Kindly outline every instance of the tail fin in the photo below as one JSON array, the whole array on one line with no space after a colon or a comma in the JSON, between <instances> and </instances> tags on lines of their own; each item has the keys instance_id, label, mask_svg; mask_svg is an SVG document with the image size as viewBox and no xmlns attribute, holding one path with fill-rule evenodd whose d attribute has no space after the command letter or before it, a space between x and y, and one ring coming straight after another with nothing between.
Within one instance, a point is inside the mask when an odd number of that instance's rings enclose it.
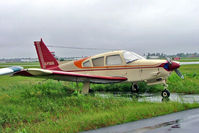
<instances>
[{"instance_id":1,"label":"tail fin","mask_svg":"<svg viewBox=\"0 0 199 133\"><path fill-rule=\"evenodd\" d=\"M34 44L36 48L37 53L40 63L41 68L43 69L47 69L51 68L51 69L55 68L59 65L57 61L49 50L44 43L42 39L40 40L42 41L35 41Z\"/></svg>"}]
</instances>

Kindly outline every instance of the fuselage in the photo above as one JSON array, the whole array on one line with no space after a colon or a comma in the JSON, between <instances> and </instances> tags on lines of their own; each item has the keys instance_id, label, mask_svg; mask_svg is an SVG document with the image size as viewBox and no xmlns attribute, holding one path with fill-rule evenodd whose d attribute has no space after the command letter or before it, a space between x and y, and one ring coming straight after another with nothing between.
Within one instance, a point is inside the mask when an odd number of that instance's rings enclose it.
<instances>
[{"instance_id":1,"label":"fuselage","mask_svg":"<svg viewBox=\"0 0 199 133\"><path fill-rule=\"evenodd\" d=\"M121 50L117 51L109 52L93 56L78 60L67 62L69 63L60 64L57 69L63 71L80 73L81 74L97 75L102 76L116 76L124 77L128 78L127 82L137 82L141 81L152 82L157 82L161 80L164 80L170 75L171 71L165 69L164 66L167 62L166 60L151 60L141 57L137 59L129 61L128 60L125 54L123 54L127 51Z\"/></svg>"},{"instance_id":2,"label":"fuselage","mask_svg":"<svg viewBox=\"0 0 199 133\"><path fill-rule=\"evenodd\" d=\"M126 82L132 82L132 90L139 90L135 82L144 81L149 85L158 84L164 84L165 87L167 87L166 80L172 71L175 71L179 77L184 78L178 69L180 66L180 64L171 60L169 57L167 60L148 60L141 56L135 53L124 50L115 51L104 53L89 57L78 60L65 63L59 63L52 54L41 39L41 41L36 41L34 42L40 63L41 69L36 68L28 69L16 73L16 75L29 76L35 76L43 78L59 80L79 82L83 82L84 84L82 92L86 95L89 91L90 87L90 83L116 83L128 81ZM166 89L162 93L162 97L169 97L169 93Z\"/></svg>"}]
</instances>

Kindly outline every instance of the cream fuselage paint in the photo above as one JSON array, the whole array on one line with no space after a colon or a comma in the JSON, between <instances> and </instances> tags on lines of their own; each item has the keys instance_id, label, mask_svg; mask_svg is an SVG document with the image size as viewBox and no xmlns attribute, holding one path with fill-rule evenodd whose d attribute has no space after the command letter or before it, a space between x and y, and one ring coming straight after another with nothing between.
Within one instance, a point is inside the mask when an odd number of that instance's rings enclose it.
<instances>
[{"instance_id":1,"label":"cream fuselage paint","mask_svg":"<svg viewBox=\"0 0 199 133\"><path fill-rule=\"evenodd\" d=\"M82 74L96 75L101 76L115 76L126 77L129 79L126 81L131 82L145 81L148 82L156 82L156 80L162 78L160 79L164 80L169 76L170 72L165 70L163 67L160 67L160 64L168 62L165 60L149 60L145 59L137 60L128 64L126 62L123 56L123 51L112 51L114 52L109 52L104 54L100 54L95 56L93 56L77 61L70 61L70 62L59 65L59 68L63 71L74 72ZM111 55L120 55L121 57L122 63L119 65L110 66L106 65L106 57ZM94 67L92 61L92 59L95 59L100 57L104 57L104 58L103 62L104 66ZM90 61L91 65L90 67L85 67L84 68L83 63L87 61Z\"/></svg>"},{"instance_id":2,"label":"cream fuselage paint","mask_svg":"<svg viewBox=\"0 0 199 133\"><path fill-rule=\"evenodd\" d=\"M139 60L141 75L141 80L143 81L147 80L145 81L149 81L151 80L160 78L165 79L169 76L170 72L166 70L162 67L160 67L160 65L167 62L166 60Z\"/></svg>"}]
</instances>

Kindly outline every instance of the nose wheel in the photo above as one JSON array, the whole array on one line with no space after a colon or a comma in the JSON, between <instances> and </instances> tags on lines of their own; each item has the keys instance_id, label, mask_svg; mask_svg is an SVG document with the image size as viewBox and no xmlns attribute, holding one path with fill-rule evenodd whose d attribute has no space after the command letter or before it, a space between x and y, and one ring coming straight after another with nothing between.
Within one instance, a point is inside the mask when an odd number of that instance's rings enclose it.
<instances>
[{"instance_id":1,"label":"nose wheel","mask_svg":"<svg viewBox=\"0 0 199 133\"><path fill-rule=\"evenodd\" d=\"M169 90L166 88L168 88L168 84L166 84L166 80L164 80L163 86L164 84L164 89L161 93L162 98L164 99L165 98L169 98L170 94Z\"/></svg>"},{"instance_id":2,"label":"nose wheel","mask_svg":"<svg viewBox=\"0 0 199 133\"><path fill-rule=\"evenodd\" d=\"M168 98L170 96L170 92L166 89L161 92L161 96L164 98Z\"/></svg>"}]
</instances>

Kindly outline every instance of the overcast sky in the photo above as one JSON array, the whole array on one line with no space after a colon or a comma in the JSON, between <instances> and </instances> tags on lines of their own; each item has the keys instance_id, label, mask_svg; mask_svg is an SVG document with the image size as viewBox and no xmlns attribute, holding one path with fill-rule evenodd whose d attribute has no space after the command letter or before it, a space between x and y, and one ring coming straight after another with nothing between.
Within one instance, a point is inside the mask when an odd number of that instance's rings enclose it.
<instances>
[{"instance_id":1,"label":"overcast sky","mask_svg":"<svg viewBox=\"0 0 199 133\"><path fill-rule=\"evenodd\" d=\"M0 0L0 58L23 57L36 57L35 47L34 49L33 41L43 39L46 45L83 47L98 48L110 48L131 50L140 54L151 52L161 52L169 54L183 52L199 52L199 0ZM105 51L82 50L78 50L54 48L50 48L51 51L55 51L56 55L65 57L70 56L92 55L96 53L105 52Z\"/></svg>"}]
</instances>

